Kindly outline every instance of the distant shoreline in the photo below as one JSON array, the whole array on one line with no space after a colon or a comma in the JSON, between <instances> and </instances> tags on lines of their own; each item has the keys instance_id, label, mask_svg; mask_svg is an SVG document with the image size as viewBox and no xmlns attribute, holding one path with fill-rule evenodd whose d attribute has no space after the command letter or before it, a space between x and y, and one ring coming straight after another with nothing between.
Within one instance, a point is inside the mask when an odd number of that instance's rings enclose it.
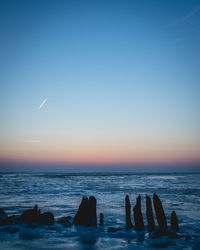
<instances>
[{"instance_id":1,"label":"distant shoreline","mask_svg":"<svg viewBox=\"0 0 200 250\"><path fill-rule=\"evenodd\" d=\"M196 171L174 171L164 172L160 171L154 172L138 172L116 171L96 171L86 172L82 171L78 172L73 172L49 171L6 171L1 171L0 169L0 174L27 174L46 175L58 175L75 176L73 175L82 176L110 176L119 176L142 175L166 175L185 174L195 174L199 175L200 174L200 170Z\"/></svg>"}]
</instances>

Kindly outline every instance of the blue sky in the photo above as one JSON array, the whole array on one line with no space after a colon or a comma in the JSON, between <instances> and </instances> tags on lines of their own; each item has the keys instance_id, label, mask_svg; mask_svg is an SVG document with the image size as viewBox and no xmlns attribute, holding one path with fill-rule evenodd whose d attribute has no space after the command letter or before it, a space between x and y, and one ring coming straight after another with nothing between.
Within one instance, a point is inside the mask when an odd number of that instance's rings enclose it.
<instances>
[{"instance_id":1,"label":"blue sky","mask_svg":"<svg viewBox=\"0 0 200 250\"><path fill-rule=\"evenodd\" d=\"M47 162L67 164L107 164L188 163L200 163L199 130L200 125L199 110L200 87L199 83L200 75L200 1L52 1L9 1L0 1L0 113L1 117L0 128L0 158L2 162L33 162L37 159L36 163ZM41 109L37 108L46 97L47 101ZM36 140L40 143L30 142Z\"/></svg>"}]
</instances>

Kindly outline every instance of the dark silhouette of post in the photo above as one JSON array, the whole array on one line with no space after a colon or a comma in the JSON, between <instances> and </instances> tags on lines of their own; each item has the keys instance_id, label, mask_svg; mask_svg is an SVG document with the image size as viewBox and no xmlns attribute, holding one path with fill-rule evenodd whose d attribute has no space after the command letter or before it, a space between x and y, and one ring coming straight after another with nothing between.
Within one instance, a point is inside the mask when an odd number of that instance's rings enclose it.
<instances>
[{"instance_id":1,"label":"dark silhouette of post","mask_svg":"<svg viewBox=\"0 0 200 250\"><path fill-rule=\"evenodd\" d=\"M46 213L39 214L38 218L38 222L45 225L53 225L55 222L54 215L50 212L44 212Z\"/></svg>"},{"instance_id":2,"label":"dark silhouette of post","mask_svg":"<svg viewBox=\"0 0 200 250\"><path fill-rule=\"evenodd\" d=\"M97 222L96 207L96 199L94 196L90 196L88 200L88 197L83 197L81 203L77 212L74 218L73 223L74 224L80 225L93 226L97 226Z\"/></svg>"},{"instance_id":3,"label":"dark silhouette of post","mask_svg":"<svg viewBox=\"0 0 200 250\"><path fill-rule=\"evenodd\" d=\"M171 216L171 229L176 231L177 230L179 229L178 223L178 219L175 211L172 211Z\"/></svg>"},{"instance_id":4,"label":"dark silhouette of post","mask_svg":"<svg viewBox=\"0 0 200 250\"><path fill-rule=\"evenodd\" d=\"M5 211L1 208L0 209L0 226L3 226L11 224L18 222L18 220L15 215L11 216L8 216Z\"/></svg>"},{"instance_id":5,"label":"dark silhouette of post","mask_svg":"<svg viewBox=\"0 0 200 250\"><path fill-rule=\"evenodd\" d=\"M28 224L35 223L37 223L47 225L52 225L56 222L55 221L53 213L49 212L46 212L41 214L40 211L42 210L38 209L38 205L35 205L33 209L29 209L24 211L21 215L19 219L19 220Z\"/></svg>"},{"instance_id":6,"label":"dark silhouette of post","mask_svg":"<svg viewBox=\"0 0 200 250\"><path fill-rule=\"evenodd\" d=\"M0 220L2 219L6 219L4 218L8 217L5 211L1 208L0 209Z\"/></svg>"},{"instance_id":7,"label":"dark silhouette of post","mask_svg":"<svg viewBox=\"0 0 200 250\"><path fill-rule=\"evenodd\" d=\"M130 196L126 195L125 200L125 211L126 225L127 228L132 228L133 226L131 220L131 206L130 202L129 197Z\"/></svg>"},{"instance_id":8,"label":"dark silhouette of post","mask_svg":"<svg viewBox=\"0 0 200 250\"><path fill-rule=\"evenodd\" d=\"M146 213L148 225L148 230L151 231L155 230L155 223L153 215L152 206L152 204L150 196L146 195Z\"/></svg>"},{"instance_id":9,"label":"dark silhouette of post","mask_svg":"<svg viewBox=\"0 0 200 250\"><path fill-rule=\"evenodd\" d=\"M15 215L11 216L7 216L7 217L0 220L0 226L3 226L16 223L20 221L19 220Z\"/></svg>"},{"instance_id":10,"label":"dark silhouette of post","mask_svg":"<svg viewBox=\"0 0 200 250\"><path fill-rule=\"evenodd\" d=\"M29 224L33 223L38 222L39 213L38 206L39 205L35 205L33 209L28 209L23 212L20 217L21 221L22 221Z\"/></svg>"},{"instance_id":11,"label":"dark silhouette of post","mask_svg":"<svg viewBox=\"0 0 200 250\"><path fill-rule=\"evenodd\" d=\"M88 220L87 215L88 203L88 199L87 197L83 197L81 203L77 212L74 218L73 223L74 224L81 225L85 225Z\"/></svg>"},{"instance_id":12,"label":"dark silhouette of post","mask_svg":"<svg viewBox=\"0 0 200 250\"><path fill-rule=\"evenodd\" d=\"M96 198L94 196L90 196L89 199L88 204L88 208L86 212L87 212L87 216L88 220L86 223L87 226L97 226L97 222L96 207Z\"/></svg>"},{"instance_id":13,"label":"dark silhouette of post","mask_svg":"<svg viewBox=\"0 0 200 250\"><path fill-rule=\"evenodd\" d=\"M137 197L136 204L133 209L134 217L135 224L135 228L136 230L140 230L144 229L144 225L143 218L141 210L141 197L140 195Z\"/></svg>"},{"instance_id":14,"label":"dark silhouette of post","mask_svg":"<svg viewBox=\"0 0 200 250\"><path fill-rule=\"evenodd\" d=\"M103 213L100 213L100 226L103 226L104 224L104 218Z\"/></svg>"},{"instance_id":15,"label":"dark silhouette of post","mask_svg":"<svg viewBox=\"0 0 200 250\"><path fill-rule=\"evenodd\" d=\"M168 231L167 223L166 218L162 204L162 203L158 196L154 193L153 198L153 202L156 215L157 221L158 221L159 229L160 232L165 233Z\"/></svg>"}]
</instances>

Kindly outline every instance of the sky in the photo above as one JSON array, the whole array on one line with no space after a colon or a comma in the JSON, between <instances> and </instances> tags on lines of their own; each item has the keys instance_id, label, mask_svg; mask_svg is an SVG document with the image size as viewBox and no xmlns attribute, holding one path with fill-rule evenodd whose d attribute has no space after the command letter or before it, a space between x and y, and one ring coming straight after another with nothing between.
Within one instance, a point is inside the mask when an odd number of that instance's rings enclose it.
<instances>
[{"instance_id":1,"label":"sky","mask_svg":"<svg viewBox=\"0 0 200 250\"><path fill-rule=\"evenodd\" d=\"M0 167L8 168L12 165L34 168L33 166L73 166L103 168L117 166L123 167L146 166L156 167L169 166L200 166L200 31L200 1L188 0L149 1L145 0L84 1L18 0L0 0L0 163Z\"/></svg>"}]
</instances>

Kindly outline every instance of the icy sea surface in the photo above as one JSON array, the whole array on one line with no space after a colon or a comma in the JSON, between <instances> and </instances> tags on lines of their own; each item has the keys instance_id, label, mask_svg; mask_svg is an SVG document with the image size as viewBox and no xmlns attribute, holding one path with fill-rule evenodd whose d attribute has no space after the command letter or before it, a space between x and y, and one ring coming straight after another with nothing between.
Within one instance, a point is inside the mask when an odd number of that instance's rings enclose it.
<instances>
[{"instance_id":1,"label":"icy sea surface","mask_svg":"<svg viewBox=\"0 0 200 250\"><path fill-rule=\"evenodd\" d=\"M4 209L8 215L20 215L24 210L33 207L36 203L43 212L49 211L53 213L56 219L63 216L70 216L74 217L80 203L83 195L89 196L94 195L97 200L97 206L98 222L100 212L104 213L104 227L91 228L82 226L68 226L60 224L56 224L51 226L42 226L38 227L22 225L0 226L0 249L99 249L156 249L161 248L166 249L200 249L200 174L189 173L185 174L181 173L173 174L132 174L122 173L118 174L114 173L70 174L48 174L44 173L36 174L0 174L0 207ZM133 229L125 229L125 194L129 195L132 207L134 206L137 195L141 193L142 199L142 208L145 225L147 225L145 211L145 194L152 196L154 192L158 194L163 204L169 225L171 211L175 210L179 219L180 228L179 233L187 237L178 239L174 239L164 236L159 238L149 234L147 230L137 232ZM109 227L121 228L121 230L114 232L107 232Z\"/></svg>"}]
</instances>

